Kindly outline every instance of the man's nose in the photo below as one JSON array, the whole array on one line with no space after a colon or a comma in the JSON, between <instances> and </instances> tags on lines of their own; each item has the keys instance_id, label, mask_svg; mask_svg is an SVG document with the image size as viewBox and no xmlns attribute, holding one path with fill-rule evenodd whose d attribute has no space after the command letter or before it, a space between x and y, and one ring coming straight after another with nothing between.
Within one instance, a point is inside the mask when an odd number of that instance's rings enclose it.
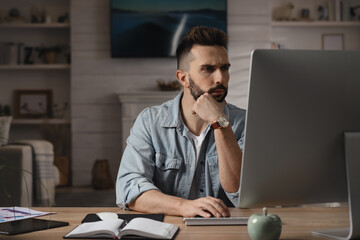
<instances>
[{"instance_id":1,"label":"man's nose","mask_svg":"<svg viewBox=\"0 0 360 240\"><path fill-rule=\"evenodd\" d=\"M223 84L226 77L225 78L225 74L222 70L221 72L221 69L217 69L214 74L214 80L216 85L219 84Z\"/></svg>"}]
</instances>

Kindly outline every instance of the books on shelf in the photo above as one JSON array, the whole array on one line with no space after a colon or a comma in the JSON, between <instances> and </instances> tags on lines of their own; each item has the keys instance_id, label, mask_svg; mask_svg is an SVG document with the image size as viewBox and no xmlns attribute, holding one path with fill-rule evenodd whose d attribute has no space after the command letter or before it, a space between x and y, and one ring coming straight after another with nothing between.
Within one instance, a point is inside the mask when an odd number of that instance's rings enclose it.
<instances>
[{"instance_id":1,"label":"books on shelf","mask_svg":"<svg viewBox=\"0 0 360 240\"><path fill-rule=\"evenodd\" d=\"M355 19L351 19L350 14L350 9L351 7L348 0L329 0L327 5L329 13L329 21L338 21L336 22L345 21L350 21Z\"/></svg>"},{"instance_id":2,"label":"books on shelf","mask_svg":"<svg viewBox=\"0 0 360 240\"><path fill-rule=\"evenodd\" d=\"M35 53L29 53L28 48L29 50L29 47L24 45L24 43L20 42L0 42L0 64L7 65L16 65L31 64L35 62L29 58L34 58L33 56L29 56L32 55ZM33 51L33 48L31 48L31 51Z\"/></svg>"},{"instance_id":3,"label":"books on shelf","mask_svg":"<svg viewBox=\"0 0 360 240\"><path fill-rule=\"evenodd\" d=\"M128 222L122 219L109 219L101 221L91 222L87 222L83 223L64 236L64 238L68 239L75 238L103 238L120 239L126 236L137 236L142 238L163 239L173 239L180 228L170 223L166 223L147 218L137 217Z\"/></svg>"}]
</instances>

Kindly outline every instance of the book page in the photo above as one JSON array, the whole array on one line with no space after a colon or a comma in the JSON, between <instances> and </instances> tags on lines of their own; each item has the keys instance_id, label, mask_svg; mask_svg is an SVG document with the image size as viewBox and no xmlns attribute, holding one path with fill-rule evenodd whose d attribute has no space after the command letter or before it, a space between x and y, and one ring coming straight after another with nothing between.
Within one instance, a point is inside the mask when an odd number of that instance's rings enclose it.
<instances>
[{"instance_id":1,"label":"book page","mask_svg":"<svg viewBox=\"0 0 360 240\"><path fill-rule=\"evenodd\" d=\"M142 236L150 238L165 239L172 239L172 238L177 231L178 227L172 224L162 222L150 219L144 218L136 218L132 220L122 229L122 230L119 235L119 237L127 235L135 235Z\"/></svg>"},{"instance_id":2,"label":"book page","mask_svg":"<svg viewBox=\"0 0 360 240\"><path fill-rule=\"evenodd\" d=\"M120 227L124 221L125 220L119 219L110 219L106 220L93 222L84 223L80 225L73 230L64 237L100 237L102 236L107 237L111 237L118 236Z\"/></svg>"}]
</instances>

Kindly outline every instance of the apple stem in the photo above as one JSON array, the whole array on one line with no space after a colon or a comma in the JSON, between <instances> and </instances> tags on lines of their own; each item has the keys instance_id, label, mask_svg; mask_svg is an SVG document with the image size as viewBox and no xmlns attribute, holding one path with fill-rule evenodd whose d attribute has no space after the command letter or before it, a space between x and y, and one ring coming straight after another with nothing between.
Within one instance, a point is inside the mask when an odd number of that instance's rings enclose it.
<instances>
[{"instance_id":1,"label":"apple stem","mask_svg":"<svg viewBox=\"0 0 360 240\"><path fill-rule=\"evenodd\" d=\"M264 206L263 211L264 216L267 216L267 208L265 207Z\"/></svg>"}]
</instances>

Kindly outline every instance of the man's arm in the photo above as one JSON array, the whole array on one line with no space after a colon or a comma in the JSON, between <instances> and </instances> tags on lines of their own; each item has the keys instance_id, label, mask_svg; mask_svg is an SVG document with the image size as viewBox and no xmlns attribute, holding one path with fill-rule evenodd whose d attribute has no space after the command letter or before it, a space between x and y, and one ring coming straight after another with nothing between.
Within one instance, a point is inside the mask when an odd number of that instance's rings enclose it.
<instances>
[{"instance_id":1,"label":"man's arm","mask_svg":"<svg viewBox=\"0 0 360 240\"><path fill-rule=\"evenodd\" d=\"M240 182L240 177L242 156L242 152L238 144L235 136L230 125L226 128L222 129L215 129L214 132L216 147L218 153L219 171L219 175L220 181L222 186L225 191L230 193L238 191Z\"/></svg>"},{"instance_id":2,"label":"man's arm","mask_svg":"<svg viewBox=\"0 0 360 240\"><path fill-rule=\"evenodd\" d=\"M216 144L216 148L218 153L219 169L219 175L220 181L222 186L225 191L230 193L238 191L240 182L240 176L242 156L242 152L230 125L226 128L222 129L214 129L214 135ZM206 93L197 99L192 111L197 114L203 120L210 124L214 122L223 114L225 103L218 103L210 94Z\"/></svg>"},{"instance_id":3,"label":"man's arm","mask_svg":"<svg viewBox=\"0 0 360 240\"><path fill-rule=\"evenodd\" d=\"M223 202L219 199L211 197L207 197L201 198L194 200L189 200L178 197L165 194L157 190L149 190L141 195L133 202L128 205L129 208L136 211L154 213L161 213L169 215L181 216L186 217L193 217L198 215L204 217L211 217L211 215L218 217L226 217L230 216L229 210Z\"/></svg>"},{"instance_id":4,"label":"man's arm","mask_svg":"<svg viewBox=\"0 0 360 240\"><path fill-rule=\"evenodd\" d=\"M127 141L127 146L123 155L116 184L117 200L117 204L121 207L143 212L154 213L163 213L163 214L193 217L197 215L205 217L216 216L231 216L227 207L219 198L207 197L194 200L189 200L178 197L167 195L161 192L152 182L155 172L155 162L149 159L153 159L155 154L151 142L149 135L150 130L146 128L151 124L147 121L150 119L146 110L140 114L135 122L130 135Z\"/></svg>"}]
</instances>

